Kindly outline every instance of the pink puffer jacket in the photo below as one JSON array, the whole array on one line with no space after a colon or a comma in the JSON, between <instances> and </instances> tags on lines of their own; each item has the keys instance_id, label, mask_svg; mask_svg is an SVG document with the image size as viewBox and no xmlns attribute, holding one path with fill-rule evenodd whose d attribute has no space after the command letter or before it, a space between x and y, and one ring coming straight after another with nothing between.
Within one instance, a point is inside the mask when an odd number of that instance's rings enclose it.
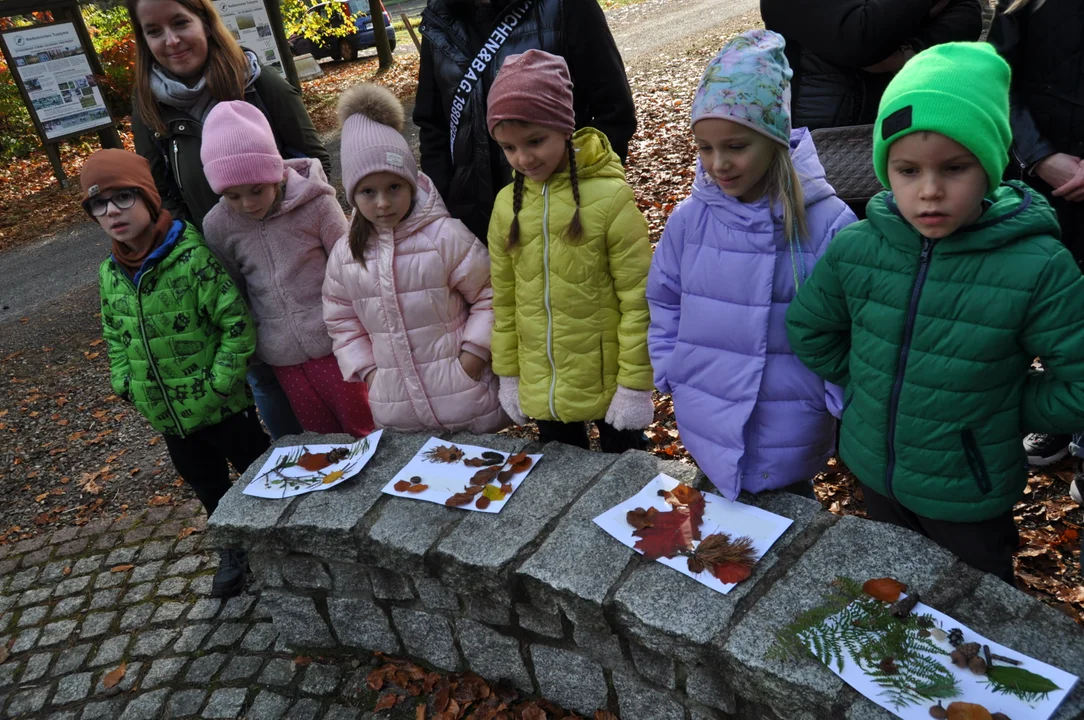
<instances>
[{"instance_id":1,"label":"pink puffer jacket","mask_svg":"<svg viewBox=\"0 0 1084 720\"><path fill-rule=\"evenodd\" d=\"M330 355L333 349L323 321L320 291L329 254L348 227L346 218L317 159L286 160L285 188L281 202L259 221L231 210L222 198L204 219L205 241L242 290L250 306L258 333L257 356L272 366L291 366Z\"/></svg>"},{"instance_id":2,"label":"pink puffer jacket","mask_svg":"<svg viewBox=\"0 0 1084 720\"><path fill-rule=\"evenodd\" d=\"M489 253L459 220L452 219L428 177L420 173L414 211L392 231L373 232L364 251L364 266L354 260L345 235L329 257L323 291L324 316L341 372L347 381L362 381L373 368L377 371L369 388L370 406L377 426L404 431L439 429L484 433L498 430L509 423L498 402L498 380L487 365L480 381L471 380L457 359L464 349L488 361L493 321Z\"/></svg>"}]
</instances>

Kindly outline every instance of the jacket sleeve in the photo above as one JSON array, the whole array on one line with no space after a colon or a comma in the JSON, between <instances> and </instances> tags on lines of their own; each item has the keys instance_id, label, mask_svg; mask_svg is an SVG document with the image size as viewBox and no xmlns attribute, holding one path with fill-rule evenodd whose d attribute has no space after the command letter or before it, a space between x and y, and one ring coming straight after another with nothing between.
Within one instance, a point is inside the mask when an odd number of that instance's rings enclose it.
<instances>
[{"instance_id":1,"label":"jacket sleeve","mask_svg":"<svg viewBox=\"0 0 1084 720\"><path fill-rule=\"evenodd\" d=\"M519 376L518 339L516 323L516 281L513 260L506 249L508 221L500 210L502 199L499 195L490 222L488 236L488 246L490 256L494 322L491 347L493 371L498 376Z\"/></svg>"},{"instance_id":2,"label":"jacket sleeve","mask_svg":"<svg viewBox=\"0 0 1084 720\"><path fill-rule=\"evenodd\" d=\"M627 157L630 139L634 134L637 126L634 102L626 74L624 62L618 50L600 4L592 0L576 0L564 3L566 10L573 8L565 25L569 40L566 44L566 56L576 95L586 95L590 125L606 135L613 149L624 163Z\"/></svg>"},{"instance_id":3,"label":"jacket sleeve","mask_svg":"<svg viewBox=\"0 0 1084 720\"><path fill-rule=\"evenodd\" d=\"M106 344L109 358L111 387L114 393L123 399L130 400L131 369L127 351L121 339L121 334L114 325L115 319L107 298L108 296L107 285L112 283L111 273L104 262L99 271L101 302L101 317L103 338ZM113 260L106 260L110 264Z\"/></svg>"},{"instance_id":4,"label":"jacket sleeve","mask_svg":"<svg viewBox=\"0 0 1084 720\"><path fill-rule=\"evenodd\" d=\"M299 92L295 87L272 70L265 68L257 82L260 86L259 97L267 109L274 134L285 150L299 153L304 157L318 159L327 177L331 177L331 158L317 133Z\"/></svg>"},{"instance_id":5,"label":"jacket sleeve","mask_svg":"<svg viewBox=\"0 0 1084 720\"><path fill-rule=\"evenodd\" d=\"M619 345L617 384L632 390L650 390L654 386L647 342L649 316L646 289L652 254L647 223L637 206L634 193L628 185L622 185L614 200L608 215L606 234L610 274L618 301L620 316L617 332Z\"/></svg>"},{"instance_id":6,"label":"jacket sleeve","mask_svg":"<svg viewBox=\"0 0 1084 720\"><path fill-rule=\"evenodd\" d=\"M1084 278L1068 250L1062 247L1055 252L1046 265L1035 287L1036 296L1028 314L1020 341L1028 357L1042 357L1044 372L1030 374L1025 383L1022 405L1022 428L1027 432L1067 433L1080 431L1084 424Z\"/></svg>"},{"instance_id":7,"label":"jacket sleeve","mask_svg":"<svg viewBox=\"0 0 1084 720\"><path fill-rule=\"evenodd\" d=\"M1041 134L1029 109L1023 101L1019 83L1022 82L1023 74L1018 72L1021 61L1020 44L1024 33L1028 7L1011 14L1004 14L1009 2L1005 0L1000 0L990 31L989 40L1013 70L1010 88L1010 122L1013 136L1012 153L1018 164L1029 173L1037 163L1056 152L1052 143Z\"/></svg>"},{"instance_id":8,"label":"jacket sleeve","mask_svg":"<svg viewBox=\"0 0 1084 720\"><path fill-rule=\"evenodd\" d=\"M442 197L448 196L452 174L452 160L450 152L450 121L444 109L444 104L436 81L432 45L423 35L420 57L418 84L412 118L419 131L421 164L423 173L427 174Z\"/></svg>"},{"instance_id":9,"label":"jacket sleeve","mask_svg":"<svg viewBox=\"0 0 1084 720\"><path fill-rule=\"evenodd\" d=\"M917 33L928 15L932 3L922 0L807 0L799 4L791 0L761 0L761 11L766 27L783 35L790 41L795 41L816 55L840 67L854 69L874 64L886 58Z\"/></svg>"},{"instance_id":10,"label":"jacket sleeve","mask_svg":"<svg viewBox=\"0 0 1084 720\"><path fill-rule=\"evenodd\" d=\"M458 220L445 219L442 230L448 240L442 247L442 253L448 272L448 286L461 294L469 306L469 315L465 326L462 349L486 360L490 358L494 319L493 302L493 290L490 277L490 263L489 254L484 245Z\"/></svg>"},{"instance_id":11,"label":"jacket sleeve","mask_svg":"<svg viewBox=\"0 0 1084 720\"><path fill-rule=\"evenodd\" d=\"M913 38L915 52L943 43L961 41L978 41L982 31L982 8L979 0L952 0L937 17L930 20Z\"/></svg>"},{"instance_id":12,"label":"jacket sleeve","mask_svg":"<svg viewBox=\"0 0 1084 720\"><path fill-rule=\"evenodd\" d=\"M189 219L186 209L180 198L175 197L171 191L172 185L169 178L169 169L152 131L139 117L137 111L133 109L131 125L136 152L147 160L164 209L168 210L174 219L185 220Z\"/></svg>"},{"instance_id":13,"label":"jacket sleeve","mask_svg":"<svg viewBox=\"0 0 1084 720\"><path fill-rule=\"evenodd\" d=\"M346 290L343 275L344 263L349 252L349 244L344 235L329 257L322 291L324 320L333 343L333 350L344 381L361 383L376 366L371 339L356 312Z\"/></svg>"},{"instance_id":14,"label":"jacket sleeve","mask_svg":"<svg viewBox=\"0 0 1084 720\"><path fill-rule=\"evenodd\" d=\"M786 315L787 337L793 352L808 368L829 382L845 387L849 379L849 354L851 342L851 321L835 258L838 245L830 245L827 253L816 265L806 283L802 286L789 306Z\"/></svg>"},{"instance_id":15,"label":"jacket sleeve","mask_svg":"<svg viewBox=\"0 0 1084 720\"><path fill-rule=\"evenodd\" d=\"M210 370L212 389L221 396L229 396L240 386L244 384L249 360L256 350L257 336L255 325L240 292L222 266L205 246L196 251L204 256L203 267L198 271L199 293L200 304L210 312L213 326L220 329L222 337Z\"/></svg>"},{"instance_id":16,"label":"jacket sleeve","mask_svg":"<svg viewBox=\"0 0 1084 720\"><path fill-rule=\"evenodd\" d=\"M340 238L348 234L349 222L335 195L321 196L321 201L316 209L319 214L317 219L320 239L326 255L329 259Z\"/></svg>"},{"instance_id":17,"label":"jacket sleeve","mask_svg":"<svg viewBox=\"0 0 1084 720\"><path fill-rule=\"evenodd\" d=\"M648 333L648 347L653 368L655 385L661 392L670 393L671 388L667 379L669 359L675 348L680 317L681 289L681 260L684 248L684 214L679 207L670 217L655 251L649 272L646 293L650 314L650 323Z\"/></svg>"},{"instance_id":18,"label":"jacket sleeve","mask_svg":"<svg viewBox=\"0 0 1084 720\"><path fill-rule=\"evenodd\" d=\"M248 302L247 281L242 273L236 256L235 247L230 241L226 227L226 220L223 213L229 212L223 206L217 205L204 217L203 230L203 237L205 246L226 271L247 303Z\"/></svg>"}]
</instances>

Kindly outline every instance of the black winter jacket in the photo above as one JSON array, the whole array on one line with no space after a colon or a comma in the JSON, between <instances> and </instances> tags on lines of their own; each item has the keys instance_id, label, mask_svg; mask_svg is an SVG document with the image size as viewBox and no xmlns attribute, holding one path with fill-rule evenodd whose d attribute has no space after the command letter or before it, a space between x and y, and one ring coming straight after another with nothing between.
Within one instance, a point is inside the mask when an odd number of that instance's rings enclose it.
<instances>
[{"instance_id":1,"label":"black winter jacket","mask_svg":"<svg viewBox=\"0 0 1084 720\"><path fill-rule=\"evenodd\" d=\"M786 54L794 72L792 87L792 120L795 127L822 128L874 123L881 96L891 77L890 73L872 74L860 69L884 60L905 44L910 44L915 52L945 42L978 40L982 29L981 0L951 0L936 18L929 18L932 0L761 0L761 14L767 28L783 35L786 41Z\"/></svg>"},{"instance_id":2,"label":"black winter jacket","mask_svg":"<svg viewBox=\"0 0 1084 720\"><path fill-rule=\"evenodd\" d=\"M636 128L635 110L623 63L597 0L534 0L525 16L520 19L482 75L482 82L474 84L458 125L454 158L450 146L450 118L455 89L492 32L522 0L494 0L485 4L464 0L430 0L422 16L423 37L418 86L413 118L420 131L422 169L433 181L454 218L461 219L476 236L485 241L496 193L512 179L510 170L498 145L489 137L486 121L486 97L500 65L509 56L537 48L566 58L573 84L576 128L591 126L603 132L623 161L627 154L629 141Z\"/></svg>"},{"instance_id":3,"label":"black winter jacket","mask_svg":"<svg viewBox=\"0 0 1084 720\"><path fill-rule=\"evenodd\" d=\"M162 137L141 120L137 111L133 111L132 126L136 151L148 160L163 205L175 218L190 221L202 232L202 220L217 203L220 196L212 191L206 180L200 155L202 124L183 111L164 105L160 105L169 133ZM245 94L244 100L260 108L269 121L281 154L286 158L307 157L319 159L326 173L330 177L331 166L330 157L319 138L298 91L274 70L265 67Z\"/></svg>"}]
</instances>

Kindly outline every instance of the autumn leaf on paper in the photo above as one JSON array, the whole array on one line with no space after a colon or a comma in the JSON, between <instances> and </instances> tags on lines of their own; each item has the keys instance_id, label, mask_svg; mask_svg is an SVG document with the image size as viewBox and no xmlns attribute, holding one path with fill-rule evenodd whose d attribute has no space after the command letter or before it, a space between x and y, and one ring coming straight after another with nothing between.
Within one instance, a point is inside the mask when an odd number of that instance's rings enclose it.
<instances>
[{"instance_id":1,"label":"autumn leaf on paper","mask_svg":"<svg viewBox=\"0 0 1084 720\"><path fill-rule=\"evenodd\" d=\"M652 507L647 509L639 508L629 511L626 516L627 522L637 530L652 527L654 516L658 513L657 509Z\"/></svg>"},{"instance_id":2,"label":"autumn leaf on paper","mask_svg":"<svg viewBox=\"0 0 1084 720\"><path fill-rule=\"evenodd\" d=\"M418 494L423 492L429 489L429 485L422 483L418 484L411 484L406 490L407 493Z\"/></svg>"},{"instance_id":3,"label":"autumn leaf on paper","mask_svg":"<svg viewBox=\"0 0 1084 720\"><path fill-rule=\"evenodd\" d=\"M507 494L503 489L492 485L486 485L483 489L483 495L492 501L497 502L503 501ZM507 491L510 492L511 488Z\"/></svg>"},{"instance_id":4,"label":"autumn leaf on paper","mask_svg":"<svg viewBox=\"0 0 1084 720\"><path fill-rule=\"evenodd\" d=\"M640 539L633 546L642 552L646 560L655 560L661 557L671 558L684 551L691 550L694 530L690 508L682 506L678 506L669 512L655 514L652 526L637 530L633 534Z\"/></svg>"},{"instance_id":5,"label":"autumn leaf on paper","mask_svg":"<svg viewBox=\"0 0 1084 720\"><path fill-rule=\"evenodd\" d=\"M893 578L881 578L879 579L870 579L863 584L863 592L876 599L885 602L896 602L899 598L902 592L906 591L907 585L901 583Z\"/></svg>"},{"instance_id":6,"label":"autumn leaf on paper","mask_svg":"<svg viewBox=\"0 0 1084 720\"><path fill-rule=\"evenodd\" d=\"M328 461L327 454L323 453L316 454L307 452L298 457L297 465L306 470L312 472L320 471L333 464Z\"/></svg>"},{"instance_id":7,"label":"autumn leaf on paper","mask_svg":"<svg viewBox=\"0 0 1084 720\"><path fill-rule=\"evenodd\" d=\"M658 494L669 504L675 508L683 506L687 507L692 515L693 540L701 540L700 526L706 506L706 502L701 492L687 485L679 484L672 491L660 490Z\"/></svg>"},{"instance_id":8,"label":"autumn leaf on paper","mask_svg":"<svg viewBox=\"0 0 1084 720\"><path fill-rule=\"evenodd\" d=\"M752 570L752 566L729 562L711 566L712 573L720 582L729 584L742 582L750 577Z\"/></svg>"},{"instance_id":9,"label":"autumn leaf on paper","mask_svg":"<svg viewBox=\"0 0 1084 720\"><path fill-rule=\"evenodd\" d=\"M412 484L407 480L399 480L394 484L393 489L397 492L406 492L410 488Z\"/></svg>"},{"instance_id":10,"label":"autumn leaf on paper","mask_svg":"<svg viewBox=\"0 0 1084 720\"><path fill-rule=\"evenodd\" d=\"M322 482L323 485L327 485L332 484L339 480L343 477L344 473L341 469L330 473L326 476Z\"/></svg>"},{"instance_id":11,"label":"autumn leaf on paper","mask_svg":"<svg viewBox=\"0 0 1084 720\"><path fill-rule=\"evenodd\" d=\"M454 445L450 446L439 446L432 448L424 453L424 457L431 462L438 463L452 464L457 463L464 458L464 452L458 447Z\"/></svg>"},{"instance_id":12,"label":"autumn leaf on paper","mask_svg":"<svg viewBox=\"0 0 1084 720\"><path fill-rule=\"evenodd\" d=\"M488 508L491 502L489 498L483 494L478 495L475 501L475 507L480 510L484 510Z\"/></svg>"},{"instance_id":13,"label":"autumn leaf on paper","mask_svg":"<svg viewBox=\"0 0 1084 720\"><path fill-rule=\"evenodd\" d=\"M474 494L464 492L454 494L445 501L445 505L451 507L461 507L470 504L474 499Z\"/></svg>"},{"instance_id":14,"label":"autumn leaf on paper","mask_svg":"<svg viewBox=\"0 0 1084 720\"><path fill-rule=\"evenodd\" d=\"M121 662L121 664L115 669L104 676L102 680L103 687L106 689L114 688L124 677L126 673L126 662Z\"/></svg>"},{"instance_id":15,"label":"autumn leaf on paper","mask_svg":"<svg viewBox=\"0 0 1084 720\"><path fill-rule=\"evenodd\" d=\"M947 709L947 716L948 720L992 720L992 714L984 707L977 704L958 701L950 703Z\"/></svg>"},{"instance_id":16,"label":"autumn leaf on paper","mask_svg":"<svg viewBox=\"0 0 1084 720\"><path fill-rule=\"evenodd\" d=\"M500 471L500 466L491 466L478 471L470 480L470 485L485 485L496 479Z\"/></svg>"}]
</instances>

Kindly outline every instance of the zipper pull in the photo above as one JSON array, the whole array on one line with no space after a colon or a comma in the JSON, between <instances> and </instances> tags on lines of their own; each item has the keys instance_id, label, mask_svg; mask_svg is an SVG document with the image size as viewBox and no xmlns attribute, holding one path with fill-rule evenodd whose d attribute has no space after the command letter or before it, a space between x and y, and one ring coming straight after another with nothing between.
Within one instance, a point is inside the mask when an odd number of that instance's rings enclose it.
<instances>
[{"instance_id":1,"label":"zipper pull","mask_svg":"<svg viewBox=\"0 0 1084 720\"><path fill-rule=\"evenodd\" d=\"M922 244L922 248L920 257L920 261L924 263L928 262L934 245L933 241L923 237Z\"/></svg>"}]
</instances>

